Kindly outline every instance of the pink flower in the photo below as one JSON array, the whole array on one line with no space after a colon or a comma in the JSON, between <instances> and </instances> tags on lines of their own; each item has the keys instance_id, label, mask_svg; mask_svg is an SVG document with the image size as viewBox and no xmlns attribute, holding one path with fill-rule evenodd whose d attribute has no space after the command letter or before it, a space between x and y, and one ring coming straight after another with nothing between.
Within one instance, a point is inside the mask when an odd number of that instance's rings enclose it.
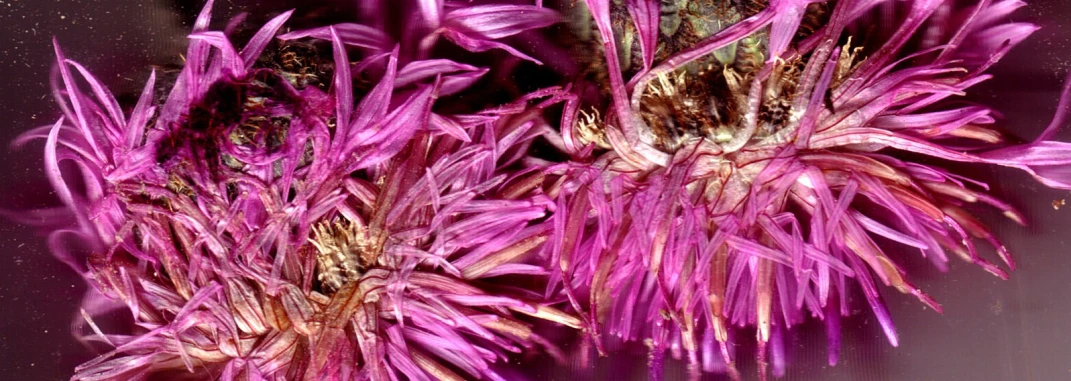
<instances>
[{"instance_id":1,"label":"pink flower","mask_svg":"<svg viewBox=\"0 0 1071 381\"><path fill-rule=\"evenodd\" d=\"M829 363L836 363L839 350L838 316L848 314L850 288L859 288L894 347L899 339L877 287L880 283L912 296L939 312L941 306L910 282L893 251L874 238L881 237L918 252L944 271L949 252L1004 279L1006 271L978 253L977 241L992 245L1009 270L1015 267L1005 246L966 209L972 204L991 205L1021 224L1023 217L1009 205L987 194L987 186L944 169L942 161L996 164L1024 169L1049 186L1071 190L1071 144L1048 140L1063 121L1064 103L1054 123L1036 143L1005 147L989 107L949 100L990 77L983 72L1036 29L1033 25L1000 21L1023 3L1015 1L980 1L968 7L953 1L840 1L825 7L813 1L775 1L758 10L736 9L741 20L691 45L665 52L666 58L654 63L649 52L671 49L676 37L657 33L657 3L627 1L629 13L611 12L609 0L588 0L604 44L609 77L609 106L577 116L577 106L567 112L559 145L573 160L552 169L564 179L547 253L559 264L555 277L575 308L582 311L601 350L605 334L627 340L646 340L652 351L652 378L660 378L663 352L686 356L694 372L718 370L720 356L734 379L739 378L730 350L735 326L757 327L760 378L766 379L769 361L777 374L785 368L778 334L810 315L828 321ZM635 23L645 63L628 81L620 70L612 25L628 21ZM797 30L803 18L814 30ZM870 19L886 20L875 30ZM923 155L937 160L910 162Z\"/></svg>"},{"instance_id":2,"label":"pink flower","mask_svg":"<svg viewBox=\"0 0 1071 381\"><path fill-rule=\"evenodd\" d=\"M522 162L534 137L547 129L541 109L560 101L564 91L553 87L478 113L447 114L432 110L442 97L465 90L489 69L431 56L431 45L392 41L382 30L353 23L282 34L281 41L309 37L327 40L332 59L286 49L295 46L273 40L292 12L283 13L265 24L242 49L235 48L225 33L208 29L213 3L209 1L195 22L184 66L163 105L152 104L156 75L151 76L137 104L128 114L96 78L56 48L60 82L55 91L66 116L51 126L29 132L22 139L45 138L45 171L76 225L52 236L73 234L93 248L87 259L54 249L94 285L83 306L82 340L111 349L77 369L74 380L139 379L149 377L279 380L502 379L492 366L527 348L555 349L534 332L529 317L577 327L580 320L547 304L542 296L521 286L547 274L531 255L550 235L545 218L554 203L542 190L543 172ZM496 47L530 60L525 54L495 40L555 22L555 14L538 6L456 6L429 23L438 25L423 41L438 33L474 52ZM113 334L97 323L111 311L129 312L131 329ZM354 77L374 78L371 90L355 90ZM257 57L290 52L295 56L263 64ZM353 66L347 46L364 51L363 59ZM78 84L79 77L90 85L87 93Z\"/></svg>"}]
</instances>

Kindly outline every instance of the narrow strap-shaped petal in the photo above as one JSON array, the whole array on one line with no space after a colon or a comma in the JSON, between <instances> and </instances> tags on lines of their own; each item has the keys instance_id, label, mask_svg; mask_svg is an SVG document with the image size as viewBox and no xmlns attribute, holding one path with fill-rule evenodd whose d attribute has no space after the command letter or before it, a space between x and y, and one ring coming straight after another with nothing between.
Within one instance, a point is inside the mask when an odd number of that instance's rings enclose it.
<instances>
[{"instance_id":1,"label":"narrow strap-shaped petal","mask_svg":"<svg viewBox=\"0 0 1071 381\"><path fill-rule=\"evenodd\" d=\"M282 27L295 10L289 10L275 17L259 29L257 33L253 36L240 53L241 58L244 63L246 70L250 69L255 63L257 59L276 33Z\"/></svg>"},{"instance_id":2,"label":"narrow strap-shaped petal","mask_svg":"<svg viewBox=\"0 0 1071 381\"><path fill-rule=\"evenodd\" d=\"M981 154L981 157L992 163L1004 165L1027 165L1031 166L1056 165L1071 165L1071 143L1052 141L1043 141L1035 143L1010 147L991 151Z\"/></svg>"},{"instance_id":3,"label":"narrow strap-shaped petal","mask_svg":"<svg viewBox=\"0 0 1071 381\"><path fill-rule=\"evenodd\" d=\"M396 87L403 87L413 83L429 79L434 79L437 75L442 75L443 82L441 95L449 95L464 89L487 73L489 69L472 66L445 59L433 59L429 60L414 61L407 64L398 72L395 84Z\"/></svg>"},{"instance_id":4,"label":"narrow strap-shaped petal","mask_svg":"<svg viewBox=\"0 0 1071 381\"><path fill-rule=\"evenodd\" d=\"M418 129L425 125L426 121L429 117L434 95L439 83L434 86L428 86L413 95L403 104L386 116L385 122L377 128L360 132L353 140L354 146L375 146L379 149L371 150L367 155L357 162L357 168L365 168L382 162L389 159L402 150ZM357 169L347 169L348 172Z\"/></svg>"},{"instance_id":5,"label":"narrow strap-shaped petal","mask_svg":"<svg viewBox=\"0 0 1071 381\"><path fill-rule=\"evenodd\" d=\"M191 34L189 38L193 40L201 40L220 50L220 55L218 58L222 68L230 71L232 76L239 77L245 74L246 68L244 62L226 36L221 32L215 31Z\"/></svg>"},{"instance_id":6,"label":"narrow strap-shaped petal","mask_svg":"<svg viewBox=\"0 0 1071 381\"><path fill-rule=\"evenodd\" d=\"M332 44L335 67L335 73L331 88L335 92L336 124L340 126L351 124L354 103L353 92L353 87L348 56L345 48L334 26L328 28Z\"/></svg>"},{"instance_id":7,"label":"narrow strap-shaped petal","mask_svg":"<svg viewBox=\"0 0 1071 381\"><path fill-rule=\"evenodd\" d=\"M150 75L136 104L130 115L130 119L124 130L124 139L127 149L131 149L140 144L145 130L151 126L146 126L155 108L151 106L156 78L156 73L154 69Z\"/></svg>"},{"instance_id":8,"label":"narrow strap-shaped petal","mask_svg":"<svg viewBox=\"0 0 1071 381\"><path fill-rule=\"evenodd\" d=\"M430 28L437 28L442 21L443 13L443 0L417 0L421 15Z\"/></svg>"},{"instance_id":9,"label":"narrow strap-shaped petal","mask_svg":"<svg viewBox=\"0 0 1071 381\"><path fill-rule=\"evenodd\" d=\"M45 150L44 163L46 170L46 174L48 179L61 201L70 208L77 209L74 202L73 194L63 178L59 165L57 157L57 141L59 131L65 119L61 118L52 126L47 139Z\"/></svg>"},{"instance_id":10,"label":"narrow strap-shaped petal","mask_svg":"<svg viewBox=\"0 0 1071 381\"><path fill-rule=\"evenodd\" d=\"M840 49L836 48L829 56L823 70L821 65L816 67L817 83L814 84L809 95L810 100L807 107L803 113L803 118L799 123L796 144L798 148L804 148L808 146L810 139L817 127L817 120L824 107L823 107L836 65Z\"/></svg>"},{"instance_id":11,"label":"narrow strap-shaped petal","mask_svg":"<svg viewBox=\"0 0 1071 381\"><path fill-rule=\"evenodd\" d=\"M777 20L772 23L769 38L769 52L768 63L780 57L787 49L791 40L795 35L804 15L807 5L814 0L782 0L775 1L770 6L777 14Z\"/></svg>"},{"instance_id":12,"label":"narrow strap-shaped petal","mask_svg":"<svg viewBox=\"0 0 1071 381\"><path fill-rule=\"evenodd\" d=\"M104 147L99 145L96 138L97 134L91 131L84 104L87 100L82 95L74 81L66 60L57 40L53 37L53 42L54 50L56 55L60 74L64 85L66 89L67 97L71 103L74 115L72 121L82 134L82 139L84 139L95 156L96 160L101 161L105 160ZM64 102L62 98L59 98L60 102ZM53 90L58 94L58 89Z\"/></svg>"},{"instance_id":13,"label":"narrow strap-shaped petal","mask_svg":"<svg viewBox=\"0 0 1071 381\"><path fill-rule=\"evenodd\" d=\"M533 62L542 66L542 62L525 54L514 48L506 44L494 41L476 38L470 36L465 33L452 29L446 29L441 32L444 37L460 47L471 52L483 52L494 49L500 49L505 51L516 57Z\"/></svg>"},{"instance_id":14,"label":"narrow strap-shaped petal","mask_svg":"<svg viewBox=\"0 0 1071 381\"><path fill-rule=\"evenodd\" d=\"M667 74L691 62L743 38L770 24L777 14L769 7L755 15L732 25L688 48L674 54L657 65L637 80L632 94L631 103L632 107L638 109L645 89L648 83L660 74ZM608 7L607 0L589 0L588 3L593 15L596 15L596 6L602 6L606 13L605 27L609 29ZM603 36L608 58L612 51L616 51L615 45L606 43L606 32ZM614 62L608 62L608 67L618 67L613 65L617 62L616 53L613 53ZM603 27L603 23L599 23L600 31ZM596 21L600 22L600 18L596 16ZM611 69L611 73L619 72Z\"/></svg>"},{"instance_id":15,"label":"narrow strap-shaped petal","mask_svg":"<svg viewBox=\"0 0 1071 381\"><path fill-rule=\"evenodd\" d=\"M112 130L107 131L112 138L116 138L112 145L118 145L117 137L122 134L116 129L122 128L126 123L125 119L117 101L110 91L84 67L76 62L68 59L67 62L76 68L89 84L97 99L105 109L112 122L105 125Z\"/></svg>"},{"instance_id":16,"label":"narrow strap-shaped petal","mask_svg":"<svg viewBox=\"0 0 1071 381\"><path fill-rule=\"evenodd\" d=\"M367 94L357 106L356 115L352 122L343 129L343 124L339 125L339 133L344 139L336 143L343 147L349 147L357 141L359 136L375 124L384 120L388 112L397 76L397 68L399 47L395 47L393 53L388 56L386 71L378 84Z\"/></svg>"},{"instance_id":17,"label":"narrow strap-shaped petal","mask_svg":"<svg viewBox=\"0 0 1071 381\"><path fill-rule=\"evenodd\" d=\"M1071 72L1065 79L1055 114L1047 127L1034 141L1035 143L1051 139L1056 132L1063 126L1070 108L1071 108Z\"/></svg>"},{"instance_id":18,"label":"narrow strap-shaped petal","mask_svg":"<svg viewBox=\"0 0 1071 381\"><path fill-rule=\"evenodd\" d=\"M385 50L389 48L391 44L391 39L382 31L363 25L351 23L341 23L325 27L321 27L287 33L277 36L278 39L285 40L291 40L309 37L328 41L332 40L331 32L332 28L338 36L340 41L347 45L368 48L376 50Z\"/></svg>"},{"instance_id":19,"label":"narrow strap-shaped petal","mask_svg":"<svg viewBox=\"0 0 1071 381\"><path fill-rule=\"evenodd\" d=\"M202 9L195 21L192 31L193 33L202 32L207 30L210 21L215 0L208 0L202 8Z\"/></svg>"},{"instance_id":20,"label":"narrow strap-shaped petal","mask_svg":"<svg viewBox=\"0 0 1071 381\"><path fill-rule=\"evenodd\" d=\"M545 27L557 22L559 18L557 12L547 8L524 5L483 5L459 8L448 12L443 19L443 27L452 29L465 34L469 37L483 39L498 39L514 35L529 30Z\"/></svg>"},{"instance_id":21,"label":"narrow strap-shaped petal","mask_svg":"<svg viewBox=\"0 0 1071 381\"><path fill-rule=\"evenodd\" d=\"M653 137L640 131L645 131L645 125L641 118L632 111L639 108L638 100L641 95L642 91L635 91L632 98L634 103L631 108L625 82L620 70L609 70L610 92L613 99L613 107L618 118L620 133L615 129L611 128L606 131L607 137L612 147L627 159L642 167L647 163L663 166L669 165L670 156L650 146ZM619 58L617 54L616 42L611 25L609 0L585 0L599 30L608 67L615 68L619 67ZM653 69L641 78L652 78ZM646 83L641 79L641 83L636 88L646 88Z\"/></svg>"},{"instance_id":22,"label":"narrow strap-shaped petal","mask_svg":"<svg viewBox=\"0 0 1071 381\"><path fill-rule=\"evenodd\" d=\"M626 5L631 15L639 36L644 68L646 70L652 68L655 52L657 49L659 29L659 22L661 17L659 0L629 0Z\"/></svg>"}]
</instances>

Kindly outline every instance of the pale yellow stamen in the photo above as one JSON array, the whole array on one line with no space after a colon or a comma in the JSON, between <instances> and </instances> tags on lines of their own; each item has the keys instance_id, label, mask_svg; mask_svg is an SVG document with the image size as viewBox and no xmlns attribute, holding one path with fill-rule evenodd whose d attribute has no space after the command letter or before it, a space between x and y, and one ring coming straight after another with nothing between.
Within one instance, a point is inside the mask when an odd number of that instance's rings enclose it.
<instances>
[{"instance_id":1,"label":"pale yellow stamen","mask_svg":"<svg viewBox=\"0 0 1071 381\"><path fill-rule=\"evenodd\" d=\"M590 114L581 109L580 113L580 117L577 122L577 129L578 139L584 144L589 144L593 143L600 148L605 149L612 149L605 135L599 124L602 119L598 110L593 108Z\"/></svg>"},{"instance_id":2,"label":"pale yellow stamen","mask_svg":"<svg viewBox=\"0 0 1071 381\"><path fill-rule=\"evenodd\" d=\"M348 220L343 221L339 220L332 222L324 222L312 228L313 236L307 240L318 250L317 260L318 280L330 291L338 290L345 283L356 279L360 277L362 269L372 264L362 262L362 253L374 252L374 242L369 236L367 229L361 224Z\"/></svg>"}]
</instances>

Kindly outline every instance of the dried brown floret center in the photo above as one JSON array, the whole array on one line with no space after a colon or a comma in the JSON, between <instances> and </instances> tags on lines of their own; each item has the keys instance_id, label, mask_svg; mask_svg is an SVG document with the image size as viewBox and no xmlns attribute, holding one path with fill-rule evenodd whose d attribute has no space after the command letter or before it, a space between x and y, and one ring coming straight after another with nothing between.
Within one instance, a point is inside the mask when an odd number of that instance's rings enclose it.
<instances>
[{"instance_id":1,"label":"dried brown floret center","mask_svg":"<svg viewBox=\"0 0 1071 381\"><path fill-rule=\"evenodd\" d=\"M671 74L661 76L641 90L645 94L638 111L655 137L655 146L666 152L674 152L685 142L695 138L703 138L722 143L732 140L748 110L748 89L767 61L768 30L761 30L720 49L709 56L680 68ZM660 5L659 29L655 58L657 63L714 35L721 31L758 13L770 5L767 0L661 0ZM764 79L764 92L756 119L758 126L751 136L752 140L766 138L787 124L788 116L804 61L798 59L791 62L776 61L773 73ZM642 51L634 22L624 2L613 1L610 8L611 29L617 45L616 50L624 77L629 78L642 69ZM798 42L812 35L829 20L830 8L826 3L816 3L808 6L794 41ZM607 148L606 138L589 112L578 119L579 140ZM589 75L593 75L598 83L610 83L604 79L607 69L605 60L580 57L589 64ZM593 22L574 22L574 34L597 40L598 34L586 29L595 27ZM578 19L590 21L590 16L585 15ZM609 95L609 88L604 88L603 94ZM843 76L838 69L838 78Z\"/></svg>"},{"instance_id":2,"label":"dried brown floret center","mask_svg":"<svg viewBox=\"0 0 1071 381\"><path fill-rule=\"evenodd\" d=\"M656 146L666 152L674 152L686 142L694 138L703 138L719 143L730 142L741 128L744 117L748 112L748 93L758 71L757 67L750 64L736 65L713 58L705 60L703 68L682 68L668 75L661 75L648 86L638 111L655 137ZM802 69L800 61L790 62L776 62L771 76L765 83L757 118L758 128L752 135L751 140L760 140L769 136L783 127L787 122L789 111ZM761 61L761 52L742 53L752 61Z\"/></svg>"},{"instance_id":3,"label":"dried brown floret center","mask_svg":"<svg viewBox=\"0 0 1071 381\"><path fill-rule=\"evenodd\" d=\"M742 128L745 117L751 111L748 98L753 81L762 80L762 91L756 118L756 129L751 133L749 141L762 141L791 124L790 115L797 93L801 75L807 62L805 57L786 62L779 59L773 62L772 70L762 78L757 78L764 63L763 49L754 49L748 42L753 36L726 48L736 50L730 53L723 50L717 51L709 57L665 75L659 75L644 91L639 112L655 138L655 145L666 152L676 152L684 142L700 137L718 143L725 143L733 140ZM858 66L861 48L853 47L849 38L840 51L830 89L818 96L826 97L825 105L830 108L829 97L853 69Z\"/></svg>"},{"instance_id":4,"label":"dried brown floret center","mask_svg":"<svg viewBox=\"0 0 1071 381\"><path fill-rule=\"evenodd\" d=\"M364 272L375 264L378 250L366 226L346 219L322 222L312 227L312 237L307 241L316 248L317 272L317 279L320 283L325 293L332 293L340 289L345 283L359 279Z\"/></svg>"},{"instance_id":5,"label":"dried brown floret center","mask_svg":"<svg viewBox=\"0 0 1071 381\"><path fill-rule=\"evenodd\" d=\"M272 48L266 49L256 62L255 67L260 68L272 69L288 81L291 85L300 90L308 86L314 86L323 89L330 85L330 81L334 74L334 63L330 57L322 55L316 46L295 41L282 41Z\"/></svg>"}]
</instances>

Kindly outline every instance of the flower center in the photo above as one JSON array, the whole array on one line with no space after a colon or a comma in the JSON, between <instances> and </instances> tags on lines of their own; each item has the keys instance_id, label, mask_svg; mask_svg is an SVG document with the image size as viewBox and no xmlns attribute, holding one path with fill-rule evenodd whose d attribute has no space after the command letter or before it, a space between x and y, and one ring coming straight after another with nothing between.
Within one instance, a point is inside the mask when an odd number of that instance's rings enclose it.
<instances>
[{"instance_id":1,"label":"flower center","mask_svg":"<svg viewBox=\"0 0 1071 381\"><path fill-rule=\"evenodd\" d=\"M759 70L759 66L747 65L732 65L708 59L700 69L689 67L679 69L670 75L661 75L649 85L638 111L656 138L656 146L665 152L676 152L684 143L697 138L706 139L720 144L731 142L742 128L746 115L750 112L749 89ZM761 140L778 131L786 124L802 66L799 61L789 63L779 62L774 64L773 72L765 83L756 118L758 128L752 134L749 141Z\"/></svg>"},{"instance_id":2,"label":"flower center","mask_svg":"<svg viewBox=\"0 0 1071 381\"><path fill-rule=\"evenodd\" d=\"M366 227L345 218L344 220L326 221L312 227L313 235L308 241L317 249L317 279L325 292L332 293L340 289L345 283L359 279L363 272L374 265L376 257L374 243L370 236Z\"/></svg>"}]
</instances>

